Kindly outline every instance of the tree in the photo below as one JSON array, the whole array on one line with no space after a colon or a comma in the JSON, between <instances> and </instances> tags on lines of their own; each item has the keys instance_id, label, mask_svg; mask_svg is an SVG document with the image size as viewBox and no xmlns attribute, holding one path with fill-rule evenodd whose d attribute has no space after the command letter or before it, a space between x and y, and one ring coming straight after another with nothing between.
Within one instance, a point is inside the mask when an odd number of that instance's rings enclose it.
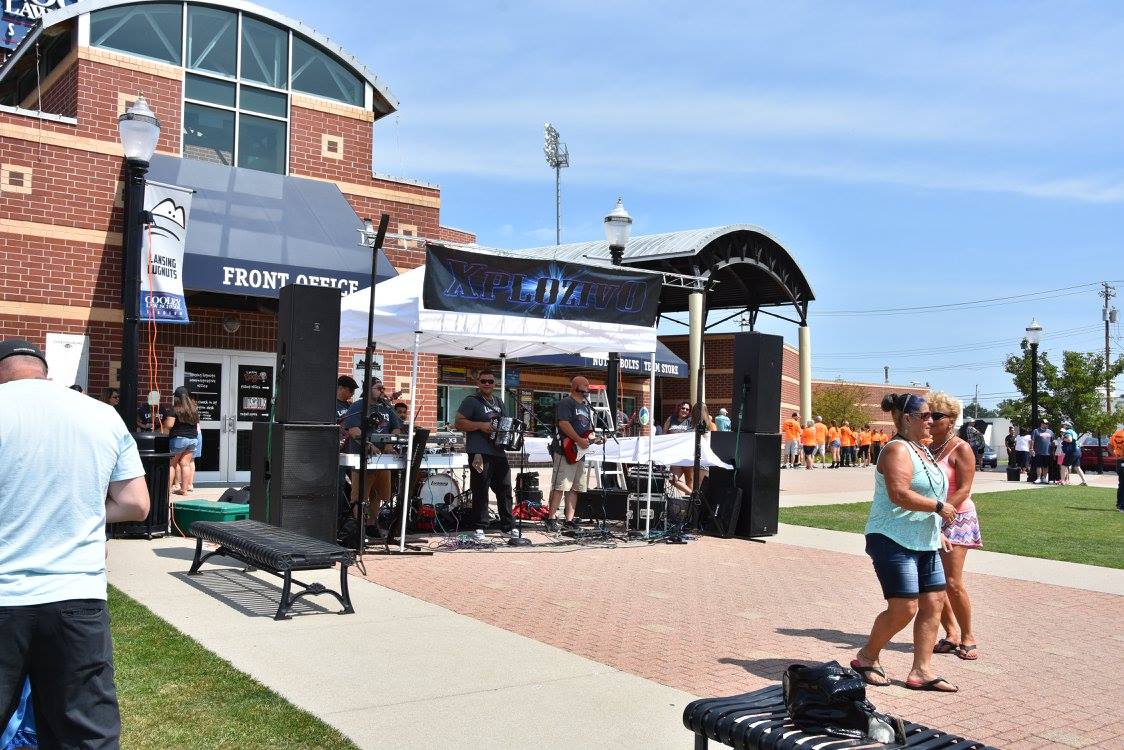
<instances>
[{"instance_id":1,"label":"tree","mask_svg":"<svg viewBox=\"0 0 1124 750\"><path fill-rule=\"evenodd\" d=\"M812 408L814 415L823 417L826 424L835 419L839 425L846 419L853 426L865 424L871 420L867 409L862 406L869 398L869 392L862 386L837 384L818 385L812 393Z\"/></svg>"},{"instance_id":2,"label":"tree","mask_svg":"<svg viewBox=\"0 0 1124 750\"><path fill-rule=\"evenodd\" d=\"M966 418L978 418L983 419L1000 417L1001 415L996 409L992 409L979 405L977 401L973 400L970 404L963 406L963 416Z\"/></svg>"},{"instance_id":3,"label":"tree","mask_svg":"<svg viewBox=\"0 0 1124 750\"><path fill-rule=\"evenodd\" d=\"M1062 351L1062 370L1048 360L1046 352L1039 350L1038 387L1040 417L1048 418L1055 427L1063 420L1070 420L1077 431L1104 435L1114 424L1116 417L1106 414L1102 387L1107 377L1114 378L1124 371L1124 357L1118 359L1105 370L1105 360L1103 354ZM1008 356L1004 369L1012 375L1015 387L1023 395L1019 398L1004 400L997 405L999 414L1010 419L1015 425L1031 427L1030 393L1032 380L1030 346L1023 340L1022 353Z\"/></svg>"}]
</instances>

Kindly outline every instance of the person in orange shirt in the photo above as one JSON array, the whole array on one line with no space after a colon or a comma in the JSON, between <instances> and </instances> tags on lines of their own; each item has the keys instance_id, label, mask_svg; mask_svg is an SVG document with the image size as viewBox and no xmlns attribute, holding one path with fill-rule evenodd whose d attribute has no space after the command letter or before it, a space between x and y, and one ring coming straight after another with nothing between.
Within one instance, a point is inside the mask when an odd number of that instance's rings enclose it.
<instances>
[{"instance_id":1,"label":"person in orange shirt","mask_svg":"<svg viewBox=\"0 0 1124 750\"><path fill-rule=\"evenodd\" d=\"M859 456L859 466L869 466L870 462L872 439L872 432L869 424L866 424L859 432L858 436Z\"/></svg>"},{"instance_id":2,"label":"person in orange shirt","mask_svg":"<svg viewBox=\"0 0 1124 750\"><path fill-rule=\"evenodd\" d=\"M781 465L796 468L800 462L801 442L801 428L797 412L793 412L790 418L784 421L782 425L782 433L784 444L784 459Z\"/></svg>"},{"instance_id":3,"label":"person in orange shirt","mask_svg":"<svg viewBox=\"0 0 1124 750\"><path fill-rule=\"evenodd\" d=\"M813 459L818 446L816 432L813 420L808 420L802 430L800 439L803 453L804 466L807 471L813 469Z\"/></svg>"},{"instance_id":4,"label":"person in orange shirt","mask_svg":"<svg viewBox=\"0 0 1124 750\"><path fill-rule=\"evenodd\" d=\"M817 445L816 456L819 456L821 463L826 463L827 426L824 424L822 416L815 417L815 427L817 439Z\"/></svg>"},{"instance_id":5,"label":"person in orange shirt","mask_svg":"<svg viewBox=\"0 0 1124 750\"><path fill-rule=\"evenodd\" d=\"M847 467L855 465L855 453L856 435L850 426L849 421L844 420L840 429L840 436L842 452L842 466Z\"/></svg>"},{"instance_id":6,"label":"person in orange shirt","mask_svg":"<svg viewBox=\"0 0 1124 750\"><path fill-rule=\"evenodd\" d=\"M871 462L876 465L882 448L886 441L886 437L882 428L880 428L872 433L871 456Z\"/></svg>"},{"instance_id":7,"label":"person in orange shirt","mask_svg":"<svg viewBox=\"0 0 1124 750\"><path fill-rule=\"evenodd\" d=\"M1110 451L1117 459L1118 487L1116 501L1116 507L1119 512L1124 512L1124 427L1116 431L1110 439L1109 444Z\"/></svg>"},{"instance_id":8,"label":"person in orange shirt","mask_svg":"<svg viewBox=\"0 0 1124 750\"><path fill-rule=\"evenodd\" d=\"M827 433L832 456L832 463L830 468L838 468L840 464L841 445L840 438L840 431L835 420L831 420Z\"/></svg>"}]
</instances>

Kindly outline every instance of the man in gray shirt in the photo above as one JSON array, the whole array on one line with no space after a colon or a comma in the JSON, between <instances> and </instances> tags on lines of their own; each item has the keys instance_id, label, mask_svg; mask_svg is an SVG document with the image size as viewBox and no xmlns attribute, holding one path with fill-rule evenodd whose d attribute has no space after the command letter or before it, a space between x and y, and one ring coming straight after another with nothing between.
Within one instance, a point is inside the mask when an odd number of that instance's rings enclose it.
<instances>
[{"instance_id":1,"label":"man in gray shirt","mask_svg":"<svg viewBox=\"0 0 1124 750\"><path fill-rule=\"evenodd\" d=\"M1038 478L1036 484L1049 484L1049 468L1052 457L1050 453L1055 436L1046 419L1042 419L1039 426L1031 434L1032 442L1031 449L1033 457L1032 466L1038 469Z\"/></svg>"},{"instance_id":2,"label":"man in gray shirt","mask_svg":"<svg viewBox=\"0 0 1124 750\"><path fill-rule=\"evenodd\" d=\"M492 443L493 421L505 415L502 396L495 396L496 376L491 370L485 369L478 374L477 391L464 399L458 409L455 419L455 427L465 433L466 448L472 468L470 472L470 486L473 502L473 523L475 528L484 529L489 526L489 509L488 490L492 490L496 496L500 529L506 533L513 529L511 472L506 453Z\"/></svg>"}]
</instances>

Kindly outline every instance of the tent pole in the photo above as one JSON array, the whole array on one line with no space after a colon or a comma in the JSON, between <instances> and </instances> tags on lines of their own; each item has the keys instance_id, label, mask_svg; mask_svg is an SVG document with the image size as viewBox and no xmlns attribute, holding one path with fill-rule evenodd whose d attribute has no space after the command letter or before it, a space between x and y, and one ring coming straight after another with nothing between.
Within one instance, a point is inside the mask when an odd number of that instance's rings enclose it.
<instances>
[{"instance_id":1,"label":"tent pole","mask_svg":"<svg viewBox=\"0 0 1124 750\"><path fill-rule=\"evenodd\" d=\"M377 276L378 254L383 245L390 217L388 213L382 213L380 217L377 233L372 246L372 256L370 281L364 377L362 396L363 403L359 454L359 485L358 526L357 559L360 566L365 552L366 514L368 505L367 468L367 428L370 411L370 392L372 363L375 346L373 339L373 319L375 304L375 289Z\"/></svg>"},{"instance_id":2,"label":"tent pole","mask_svg":"<svg viewBox=\"0 0 1124 750\"><path fill-rule=\"evenodd\" d=\"M414 445L414 434L415 420L417 411L414 407L414 400L417 395L418 366L420 341L420 331L415 331L412 360L411 381L411 402L405 463L404 482L401 494L402 495L401 520L399 539L399 552L404 554L408 511L410 500L412 458Z\"/></svg>"},{"instance_id":3,"label":"tent pole","mask_svg":"<svg viewBox=\"0 0 1124 750\"><path fill-rule=\"evenodd\" d=\"M656 423L655 406L656 364L656 354L653 350L650 361L651 365L649 387L649 406L650 414L649 421L647 482L646 503L645 536L650 538L652 485L653 481L653 462L652 458L653 438ZM667 512L666 501L665 499L665 517Z\"/></svg>"}]
</instances>

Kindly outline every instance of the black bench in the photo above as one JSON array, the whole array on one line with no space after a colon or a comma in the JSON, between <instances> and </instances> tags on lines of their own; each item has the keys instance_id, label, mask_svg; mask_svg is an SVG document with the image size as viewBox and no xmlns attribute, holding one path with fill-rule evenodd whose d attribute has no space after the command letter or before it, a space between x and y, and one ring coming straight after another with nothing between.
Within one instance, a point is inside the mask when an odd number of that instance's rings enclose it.
<instances>
[{"instance_id":1,"label":"black bench","mask_svg":"<svg viewBox=\"0 0 1124 750\"><path fill-rule=\"evenodd\" d=\"M349 594L347 569L354 561L353 553L346 548L272 525L252 520L239 520L227 522L196 521L191 524L190 531L197 539L195 556L188 574L196 575L203 562L215 555L230 557L283 579L281 601L274 620L289 619L288 610L302 597L308 595L329 594L335 597L343 607L341 614L354 613ZM337 563L341 564L340 593L333 591L318 583L306 584L292 578L292 571L326 569ZM218 548L203 555L203 541L219 544ZM291 596L292 583L300 586L303 590Z\"/></svg>"},{"instance_id":2,"label":"black bench","mask_svg":"<svg viewBox=\"0 0 1124 750\"><path fill-rule=\"evenodd\" d=\"M695 735L695 750L706 750L709 739L738 749L823 750L863 747L878 748L889 747L882 744L809 733L796 729L788 717L781 686L775 685L750 693L731 697L696 700L684 709L683 722ZM934 750L948 748L958 750L995 750L984 744L914 723L904 722L907 739L905 747L920 750Z\"/></svg>"}]
</instances>

